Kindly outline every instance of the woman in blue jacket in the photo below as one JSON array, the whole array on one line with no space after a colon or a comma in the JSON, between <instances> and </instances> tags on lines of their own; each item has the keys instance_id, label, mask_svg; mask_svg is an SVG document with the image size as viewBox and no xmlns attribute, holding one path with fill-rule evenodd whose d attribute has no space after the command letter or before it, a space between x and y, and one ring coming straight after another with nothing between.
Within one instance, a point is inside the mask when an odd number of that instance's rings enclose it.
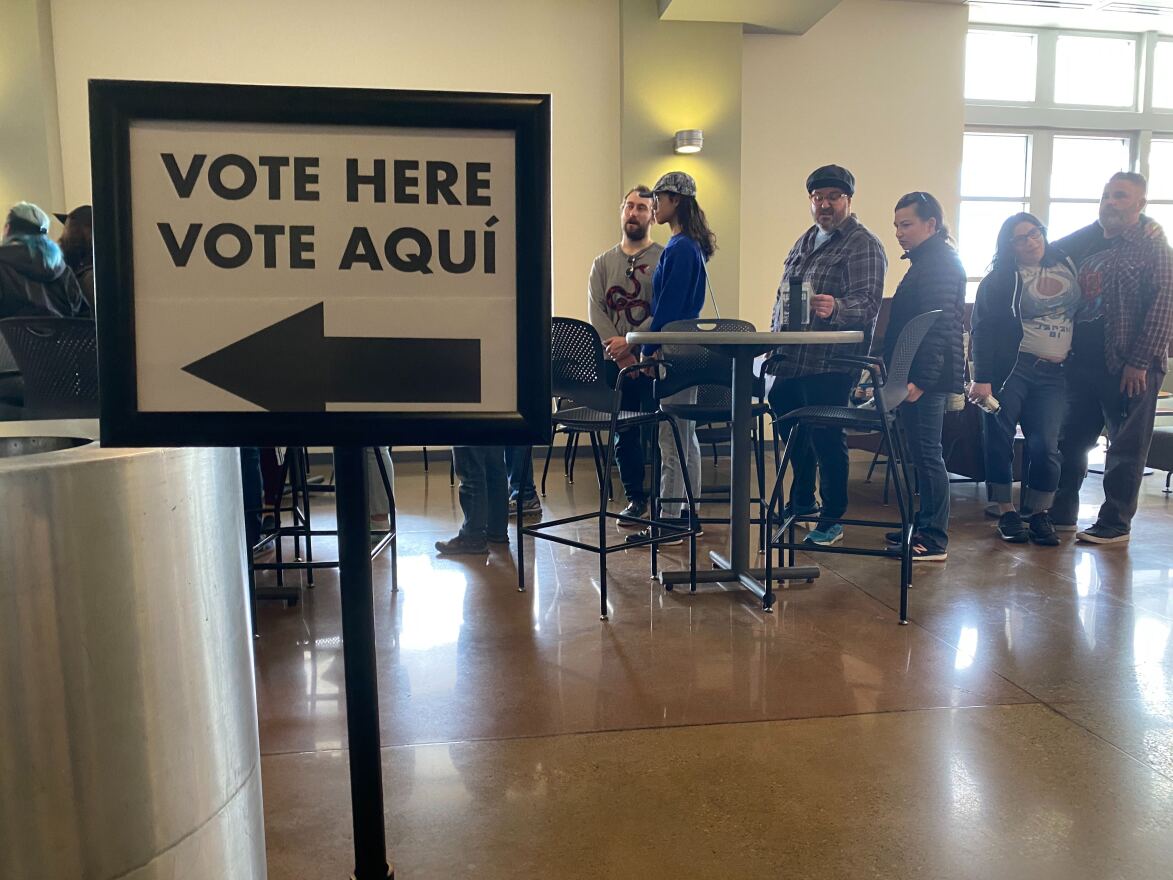
<instances>
[{"instance_id":1,"label":"woman in blue jacket","mask_svg":"<svg viewBox=\"0 0 1173 880\"><path fill-rule=\"evenodd\" d=\"M911 319L928 311L941 310L943 314L925 336L910 369L907 399L899 412L907 437L919 487L920 507L916 517L912 551L913 561L943 561L947 557L949 509L949 479L943 457L942 430L947 397L962 392L963 345L962 332L966 274L949 237L940 202L928 192L910 192L896 203L894 222L897 238L911 264L893 296L889 321L884 338L884 360L890 364L900 332ZM899 532L888 535L899 541Z\"/></svg>"},{"instance_id":2,"label":"woman in blue jacket","mask_svg":"<svg viewBox=\"0 0 1173 880\"><path fill-rule=\"evenodd\" d=\"M657 223L669 225L672 236L662 252L653 275L652 321L649 331L656 332L673 321L698 318L704 303L707 278L706 263L716 249L715 237L696 198L696 184L692 177L676 170L663 175L652 188L654 217ZM684 498L683 475L670 428L665 422L660 425L659 442L662 463L661 474L661 497ZM694 422L677 419L691 484L699 493L701 473L701 455ZM671 403L695 403L698 390L694 387L664 400ZM655 356L658 346L644 346L644 357ZM675 517L682 519L683 504L675 512ZM673 514L665 507L669 519Z\"/></svg>"},{"instance_id":3,"label":"woman in blue jacket","mask_svg":"<svg viewBox=\"0 0 1173 880\"><path fill-rule=\"evenodd\" d=\"M999 504L998 535L1007 542L1053 546L1060 543L1049 513L1058 484L1061 462L1058 446L1066 399L1064 364L1070 352L1074 315L1081 298L1075 265L1067 256L1047 242L1045 229L1036 217L1025 212L1012 215L1001 225L991 270L978 287L973 316L972 348L975 380L969 389L969 398L978 404L993 396L1001 408L995 413L986 412L984 419L986 483L989 500ZM1027 524L1011 503L1013 447L1016 425L1021 422L1026 446L1023 505L1031 513Z\"/></svg>"}]
</instances>

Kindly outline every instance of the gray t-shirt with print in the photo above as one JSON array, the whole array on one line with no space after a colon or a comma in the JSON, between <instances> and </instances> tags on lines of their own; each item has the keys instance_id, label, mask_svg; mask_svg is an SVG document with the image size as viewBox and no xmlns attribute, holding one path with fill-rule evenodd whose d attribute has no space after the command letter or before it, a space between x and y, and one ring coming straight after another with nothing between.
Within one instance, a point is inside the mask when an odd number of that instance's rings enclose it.
<instances>
[{"instance_id":1,"label":"gray t-shirt with print","mask_svg":"<svg viewBox=\"0 0 1173 880\"><path fill-rule=\"evenodd\" d=\"M646 248L631 256L624 253L619 244L597 257L592 264L588 285L588 306L589 320L603 340L650 327L653 292L652 277L664 246L654 242Z\"/></svg>"},{"instance_id":2,"label":"gray t-shirt with print","mask_svg":"<svg viewBox=\"0 0 1173 880\"><path fill-rule=\"evenodd\" d=\"M1063 262L1049 267L1018 268L1023 285L1020 307L1023 334L1020 351L1054 362L1063 362L1070 351L1074 315L1081 298L1080 287L1069 266Z\"/></svg>"}]
</instances>

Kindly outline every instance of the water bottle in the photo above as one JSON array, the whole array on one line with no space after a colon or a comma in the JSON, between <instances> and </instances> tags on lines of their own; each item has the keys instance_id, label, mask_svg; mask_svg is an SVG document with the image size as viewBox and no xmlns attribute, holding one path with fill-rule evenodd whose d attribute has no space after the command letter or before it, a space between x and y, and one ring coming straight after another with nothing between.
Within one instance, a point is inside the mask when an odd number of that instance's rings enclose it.
<instances>
[{"instance_id":1,"label":"water bottle","mask_svg":"<svg viewBox=\"0 0 1173 880\"><path fill-rule=\"evenodd\" d=\"M1001 409L1000 402L991 394L983 398L974 401L975 405L987 413L995 416ZM969 383L971 388L973 383Z\"/></svg>"}]
</instances>

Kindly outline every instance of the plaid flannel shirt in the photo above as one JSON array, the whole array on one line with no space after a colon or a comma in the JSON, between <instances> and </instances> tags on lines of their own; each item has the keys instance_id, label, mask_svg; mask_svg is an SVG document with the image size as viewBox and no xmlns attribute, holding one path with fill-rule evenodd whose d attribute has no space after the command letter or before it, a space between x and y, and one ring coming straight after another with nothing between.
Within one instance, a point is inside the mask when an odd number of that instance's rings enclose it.
<instances>
[{"instance_id":1,"label":"plaid flannel shirt","mask_svg":"<svg viewBox=\"0 0 1173 880\"><path fill-rule=\"evenodd\" d=\"M1141 225L1136 225L1120 235L1112 247L1086 259L1080 268L1080 282L1086 298L1102 296L1105 325L1105 363L1110 373L1120 373L1126 365L1141 369L1166 369L1170 341L1173 337L1173 252L1164 241L1149 239Z\"/></svg>"},{"instance_id":2,"label":"plaid flannel shirt","mask_svg":"<svg viewBox=\"0 0 1173 880\"><path fill-rule=\"evenodd\" d=\"M832 372L854 372L828 363L832 357L864 355L868 352L882 299L887 261L881 242L852 214L835 230L824 244L816 250L815 243L819 227L814 225L795 243L787 257L772 314L771 331L784 330L782 319L782 297L788 295L791 279L810 280L815 294L829 294L836 298L836 306L829 319L821 319L811 314L811 330L864 330L864 342L857 344L812 345L792 346L777 350L785 353L787 359L771 366L770 372L781 378Z\"/></svg>"}]
</instances>

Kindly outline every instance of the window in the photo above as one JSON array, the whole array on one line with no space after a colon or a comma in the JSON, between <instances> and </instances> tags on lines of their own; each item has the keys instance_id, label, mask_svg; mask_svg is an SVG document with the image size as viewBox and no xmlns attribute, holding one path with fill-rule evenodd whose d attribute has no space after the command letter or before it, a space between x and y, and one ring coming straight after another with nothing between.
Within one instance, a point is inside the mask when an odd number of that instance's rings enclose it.
<instances>
[{"instance_id":1,"label":"window","mask_svg":"<svg viewBox=\"0 0 1173 880\"><path fill-rule=\"evenodd\" d=\"M1144 213L1157 220L1165 229L1167 237L1173 234L1173 136L1159 139L1155 137L1152 141L1149 156L1149 172L1148 203Z\"/></svg>"},{"instance_id":2,"label":"window","mask_svg":"<svg viewBox=\"0 0 1173 880\"><path fill-rule=\"evenodd\" d=\"M1033 33L1023 33L999 31L972 30L967 34L966 60L965 99L970 100L996 100L1022 102L1034 102L1036 93L1037 39Z\"/></svg>"},{"instance_id":3,"label":"window","mask_svg":"<svg viewBox=\"0 0 1173 880\"><path fill-rule=\"evenodd\" d=\"M1050 185L1051 201L1047 218L1049 237L1053 240L1087 225L1095 220L1098 212L1098 205L1104 185L1114 172L1129 169L1130 140L1126 137L1076 136L1056 135L1053 140Z\"/></svg>"},{"instance_id":4,"label":"window","mask_svg":"<svg viewBox=\"0 0 1173 880\"><path fill-rule=\"evenodd\" d=\"M1156 45L1154 53L1154 66L1152 102L1155 108L1173 109L1173 41L1167 40L1159 40Z\"/></svg>"},{"instance_id":5,"label":"window","mask_svg":"<svg viewBox=\"0 0 1173 880\"><path fill-rule=\"evenodd\" d=\"M1085 106L1132 107L1135 103L1135 87L1137 68L1137 42L1133 39L1063 35L1058 35L1056 45L1055 100L1058 104Z\"/></svg>"},{"instance_id":6,"label":"window","mask_svg":"<svg viewBox=\"0 0 1173 880\"><path fill-rule=\"evenodd\" d=\"M1031 137L1027 134L966 132L964 139L961 194L962 198L958 235L959 253L969 278L979 278L984 275L992 258L997 231L1008 216L1027 209Z\"/></svg>"}]
</instances>

